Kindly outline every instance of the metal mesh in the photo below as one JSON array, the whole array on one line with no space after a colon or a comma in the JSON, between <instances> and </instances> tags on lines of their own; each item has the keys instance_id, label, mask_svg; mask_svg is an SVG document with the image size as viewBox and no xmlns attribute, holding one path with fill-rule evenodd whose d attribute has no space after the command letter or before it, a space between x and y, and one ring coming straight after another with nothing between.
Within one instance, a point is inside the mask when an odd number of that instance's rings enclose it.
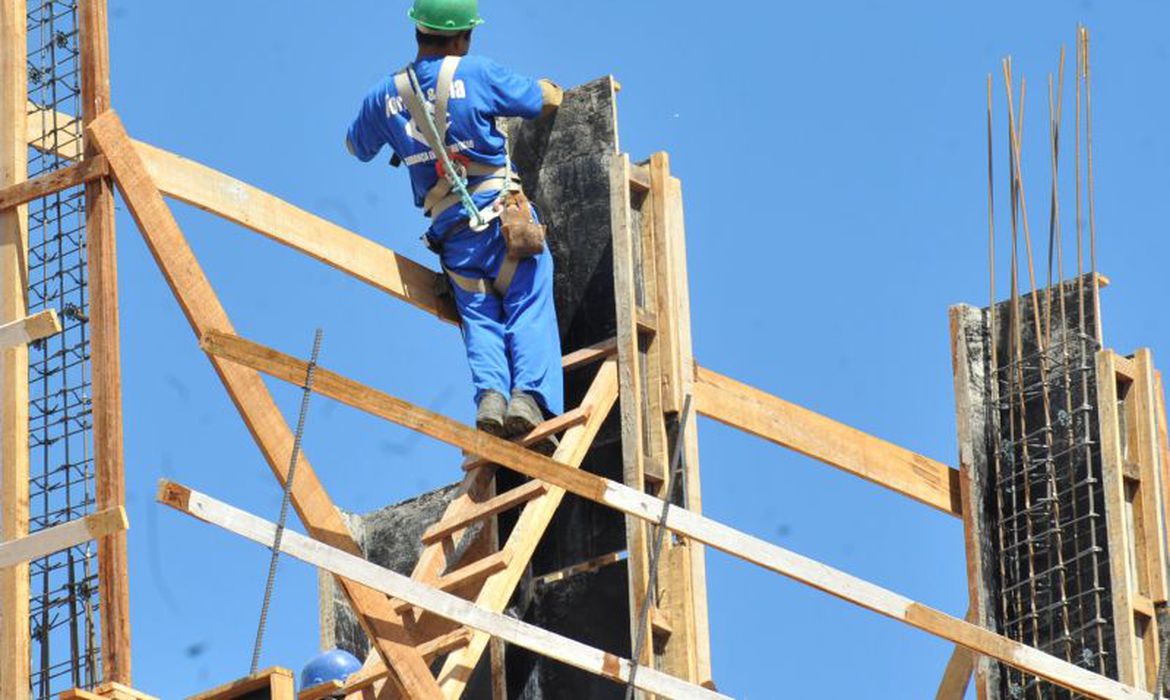
<instances>
[{"instance_id":1,"label":"metal mesh","mask_svg":"<svg viewBox=\"0 0 1170 700\"><path fill-rule=\"evenodd\" d=\"M29 260L28 300L30 313L52 308L59 313L64 332L30 345L30 530L37 531L90 514L96 502L92 453L84 189L78 187L35 200L28 206ZM72 687L91 687L100 681L97 559L96 544L90 542L33 562L30 567L30 606L32 697L47 700ZM30 108L29 121L40 126L48 137L29 153L29 178L66 166L68 155L81 152L79 119L59 115L81 115L77 2L28 2L28 96L39 109Z\"/></svg>"},{"instance_id":2,"label":"metal mesh","mask_svg":"<svg viewBox=\"0 0 1170 700\"><path fill-rule=\"evenodd\" d=\"M992 410L994 496L991 505L997 580L997 623L1001 633L1087 669L1114 677L1117 673L1111 625L1109 575L1096 396L1095 355L1100 346L1093 330L1092 292L1084 282L1068 282L1057 289L999 304L1000 322L992 324L996 349ZM1072 698L1074 694L1002 665L1001 698Z\"/></svg>"}]
</instances>

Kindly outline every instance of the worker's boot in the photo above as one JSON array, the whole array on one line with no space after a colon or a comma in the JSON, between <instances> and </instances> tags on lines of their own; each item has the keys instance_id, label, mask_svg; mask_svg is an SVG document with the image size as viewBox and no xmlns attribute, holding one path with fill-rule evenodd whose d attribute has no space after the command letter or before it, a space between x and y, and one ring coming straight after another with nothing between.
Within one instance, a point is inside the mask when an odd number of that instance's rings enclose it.
<instances>
[{"instance_id":1,"label":"worker's boot","mask_svg":"<svg viewBox=\"0 0 1170 700\"><path fill-rule=\"evenodd\" d=\"M483 393L478 403L476 415L476 425L477 429L498 437L505 437L507 433L505 426L505 415L508 408L507 401L504 395L495 391L488 390Z\"/></svg>"},{"instance_id":2,"label":"worker's boot","mask_svg":"<svg viewBox=\"0 0 1170 700\"><path fill-rule=\"evenodd\" d=\"M505 417L505 427L507 434L511 437L517 437L532 431L544 421L544 413L533 396L526 392L514 390ZM546 455L550 455L554 453L558 444L556 436L550 436L530 446L531 449Z\"/></svg>"}]
</instances>

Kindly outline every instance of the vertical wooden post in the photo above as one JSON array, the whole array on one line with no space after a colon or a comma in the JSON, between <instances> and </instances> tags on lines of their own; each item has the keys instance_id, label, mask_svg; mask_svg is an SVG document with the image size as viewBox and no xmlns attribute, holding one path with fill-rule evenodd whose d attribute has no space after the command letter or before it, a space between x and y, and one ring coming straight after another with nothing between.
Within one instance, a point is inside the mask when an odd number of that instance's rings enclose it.
<instances>
[{"instance_id":1,"label":"vertical wooden post","mask_svg":"<svg viewBox=\"0 0 1170 700\"><path fill-rule=\"evenodd\" d=\"M639 342L635 236L631 219L630 164L628 155L622 154L613 161L611 172L611 209L613 238L614 282L616 310L623 468L623 480L626 485L640 490L644 488L646 472L642 376L644 371ZM638 646L637 634L638 616L645 598L649 594L648 529L643 521L627 516L626 522L629 581L629 607L632 649ZM653 632L647 625L642 642L642 653L635 661L649 667L653 662Z\"/></svg>"},{"instance_id":2,"label":"vertical wooden post","mask_svg":"<svg viewBox=\"0 0 1170 700\"><path fill-rule=\"evenodd\" d=\"M86 211L92 376L92 405L97 507L103 509L124 505L125 499L116 247L113 188L108 177L89 182L86 187ZM131 685L131 663L127 542L125 531L101 539L98 543L100 602L104 680ZM106 0L79 0L83 124L87 125L110 108L110 80ZM94 156L96 148L86 140L86 159Z\"/></svg>"},{"instance_id":3,"label":"vertical wooden post","mask_svg":"<svg viewBox=\"0 0 1170 700\"><path fill-rule=\"evenodd\" d=\"M27 535L29 524L28 350L25 344L0 351L0 541ZM26 107L27 103L26 0L0 0L0 188L27 179ZM0 698L28 698L30 684L29 671L29 593L28 563L0 570ZM27 268L28 246L26 208L22 206L0 213L0 324L20 319L27 315Z\"/></svg>"},{"instance_id":4,"label":"vertical wooden post","mask_svg":"<svg viewBox=\"0 0 1170 700\"><path fill-rule=\"evenodd\" d=\"M649 168L655 233L653 255L656 259L658 332L655 340L660 350L662 370L662 410L677 417L682 411L685 395L694 395L695 371L691 326L684 215L680 180L671 175L669 156L664 152L651 156ZM668 539L669 550L661 571L666 598L665 608L675 628L665 654L665 670L679 676L685 668L687 678L699 684L711 680L711 670L704 546L693 541ZM685 427L683 447L684 467L682 494L685 508L698 513L702 511L696 411L692 411Z\"/></svg>"}]
</instances>

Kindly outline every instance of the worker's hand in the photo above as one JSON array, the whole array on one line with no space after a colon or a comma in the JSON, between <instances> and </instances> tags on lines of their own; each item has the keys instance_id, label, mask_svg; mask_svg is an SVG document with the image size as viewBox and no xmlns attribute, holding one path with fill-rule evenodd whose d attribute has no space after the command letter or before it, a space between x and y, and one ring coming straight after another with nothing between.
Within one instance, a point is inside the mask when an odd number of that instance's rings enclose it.
<instances>
[{"instance_id":1,"label":"worker's hand","mask_svg":"<svg viewBox=\"0 0 1170 700\"><path fill-rule=\"evenodd\" d=\"M559 85L548 79L540 79L539 83L542 92L543 102L542 117L554 112L559 108L563 101L564 91Z\"/></svg>"}]
</instances>

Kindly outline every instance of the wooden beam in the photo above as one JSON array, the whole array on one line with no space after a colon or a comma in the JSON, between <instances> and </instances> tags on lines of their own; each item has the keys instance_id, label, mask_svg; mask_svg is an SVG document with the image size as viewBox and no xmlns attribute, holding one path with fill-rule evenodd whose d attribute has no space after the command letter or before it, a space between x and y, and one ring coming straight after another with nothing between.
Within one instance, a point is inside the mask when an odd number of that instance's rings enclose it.
<instances>
[{"instance_id":1,"label":"wooden beam","mask_svg":"<svg viewBox=\"0 0 1170 700\"><path fill-rule=\"evenodd\" d=\"M648 435L644 434L647 419L661 421L661 415L654 416L644 404L643 375L647 370L648 355L643 359L638 325L637 272L640 267L635 245L640 233L633 230L630 182L631 168L628 156L623 154L612 162L610 174L610 196L614 289L616 309L616 333L620 395L621 450L623 467L623 483L641 491L646 483ZM642 650L637 663L652 665L654 654L652 633L647 625L640 644L638 638L638 614L646 597L654 594L649 590L648 529L638 518L627 517L625 525L628 575L629 617L631 648ZM655 463L660 482L663 469Z\"/></svg>"},{"instance_id":2,"label":"wooden beam","mask_svg":"<svg viewBox=\"0 0 1170 700\"><path fill-rule=\"evenodd\" d=\"M916 602L881 587L674 505L665 509L667 529L860 606L958 644L1092 698L1147 700L1150 695ZM648 522L658 522L664 502L629 487L565 465L442 416L318 367L315 372L314 387L319 394L485 457L495 463ZM236 362L294 384L301 382L308 365L298 359L234 336L213 331L203 336L203 349L222 359Z\"/></svg>"},{"instance_id":3,"label":"wooden beam","mask_svg":"<svg viewBox=\"0 0 1170 700\"><path fill-rule=\"evenodd\" d=\"M801 453L907 496L956 517L962 516L958 471L946 465L895 445L699 366L697 370L696 405L701 414Z\"/></svg>"},{"instance_id":4,"label":"wooden beam","mask_svg":"<svg viewBox=\"0 0 1170 700\"><path fill-rule=\"evenodd\" d=\"M96 513L92 515L59 525L13 540L0 542L0 568L10 567L19 563L26 563L112 533L125 531L129 525L124 508L119 507Z\"/></svg>"},{"instance_id":5,"label":"wooden beam","mask_svg":"<svg viewBox=\"0 0 1170 700\"><path fill-rule=\"evenodd\" d=\"M422 584L356 556L336 549L292 531L286 531L281 544L282 552L318 567L328 569L343 578L356 581L418 607L582 670L623 683L629 680L631 665L628 661L505 615L480 608L472 603ZM272 545L276 525L175 483L165 481L160 484L158 502L266 546ZM669 698L715 699L727 697L647 668L639 668L634 682L637 688Z\"/></svg>"},{"instance_id":6,"label":"wooden beam","mask_svg":"<svg viewBox=\"0 0 1170 700\"><path fill-rule=\"evenodd\" d=\"M189 697L185 700L243 700L247 698L260 697L273 700L292 700L294 696L295 678L292 671L279 667L271 667L241 679L235 680Z\"/></svg>"},{"instance_id":7,"label":"wooden beam","mask_svg":"<svg viewBox=\"0 0 1170 700\"><path fill-rule=\"evenodd\" d=\"M546 493L548 488L543 482L532 481L491 498L458 517L439 521L425 531L421 539L424 545L430 545L452 535L474 523L506 511L528 502Z\"/></svg>"},{"instance_id":8,"label":"wooden beam","mask_svg":"<svg viewBox=\"0 0 1170 700\"><path fill-rule=\"evenodd\" d=\"M156 185L165 195L243 226L276 242L301 252L454 325L461 324L451 296L440 297L437 291L437 272L384 246L286 202L267 192L209 167L140 141L131 140ZM64 158L78 158L77 150L68 146L54 151L46 141L44 131L37 124L64 124L73 117L42 109L40 120L34 119L28 128L28 142L43 150L50 150Z\"/></svg>"},{"instance_id":9,"label":"wooden beam","mask_svg":"<svg viewBox=\"0 0 1170 700\"><path fill-rule=\"evenodd\" d=\"M670 287L674 318L673 322L677 335L675 347L679 386L682 396L695 395L696 369L693 346L684 208L681 181L674 176L667 178L665 189L667 197L665 233L667 265L673 280ZM686 542L686 550L677 550L676 555L687 560L682 573L691 579L683 592L690 597L692 633L691 637L698 679L713 686L711 660L708 603L704 547L696 542ZM702 513L702 485L699 450L697 413L693 410L686 424L684 440L685 501L687 509Z\"/></svg>"},{"instance_id":10,"label":"wooden beam","mask_svg":"<svg viewBox=\"0 0 1170 700\"><path fill-rule=\"evenodd\" d=\"M169 196L243 226L316 259L452 324L459 325L460 319L450 296L438 297L436 284L438 273L381 245L288 203L260 189L192 161L139 142L137 147L159 188Z\"/></svg>"},{"instance_id":11,"label":"wooden beam","mask_svg":"<svg viewBox=\"0 0 1170 700\"><path fill-rule=\"evenodd\" d=\"M988 397L986 369L990 364L992 338L987 331L987 316L981 309L967 305L955 305L948 310L960 477L960 491L968 597L968 621L981 627L992 628L994 605L988 580L995 570L995 555L990 546L991 538L984 528L980 499L990 486L986 483L990 469L987 440L992 412L986 404ZM973 666L976 695L981 700L987 700L989 692L999 684L1001 668L984 657L974 658L964 649L956 646L939 691L939 700L946 700L943 693L956 692L955 665L963 654Z\"/></svg>"},{"instance_id":12,"label":"wooden beam","mask_svg":"<svg viewBox=\"0 0 1170 700\"><path fill-rule=\"evenodd\" d=\"M1110 572L1111 596L1118 677L1122 682L1133 685L1144 685L1140 634L1134 618L1136 563L1131 559L1134 548L1129 522L1131 509L1127 497L1128 491L1124 475L1124 429L1119 413L1124 410L1118 388L1118 355L1107 349L1098 352L1096 357L1097 377L1097 398L1099 417L1101 458ZM1124 376L1132 378L1132 371L1127 371Z\"/></svg>"},{"instance_id":13,"label":"wooden beam","mask_svg":"<svg viewBox=\"0 0 1170 700\"><path fill-rule=\"evenodd\" d=\"M110 110L88 127L87 133L110 161L112 171L125 200L159 266L197 337L213 329L231 332L232 324L162 197L152 181L116 114ZM381 593L344 581L340 582L373 646L394 671L396 680L411 697L437 698L440 693L436 682L403 626L400 618ZM253 371L212 358L212 363L279 483L285 484L293 442L292 433L260 376ZM312 537L349 552L361 553L347 526L303 453L291 489L291 502Z\"/></svg>"},{"instance_id":14,"label":"wooden beam","mask_svg":"<svg viewBox=\"0 0 1170 700\"><path fill-rule=\"evenodd\" d=\"M974 670L975 659L973 654L966 648L956 645L952 651L936 693L935 700L963 700ZM974 623L974 614L970 608L965 620Z\"/></svg>"},{"instance_id":15,"label":"wooden beam","mask_svg":"<svg viewBox=\"0 0 1170 700\"><path fill-rule=\"evenodd\" d=\"M617 352L617 338L612 338L574 351L564 356L562 362L562 367L565 371L603 360Z\"/></svg>"},{"instance_id":16,"label":"wooden beam","mask_svg":"<svg viewBox=\"0 0 1170 700\"><path fill-rule=\"evenodd\" d=\"M528 433L517 438L512 438L514 442L527 447L535 444L549 437L565 431L572 427L585 423L589 416L587 407L579 406L542 423ZM464 461L462 468L465 472L484 466L487 462L478 458L472 457Z\"/></svg>"},{"instance_id":17,"label":"wooden beam","mask_svg":"<svg viewBox=\"0 0 1170 700\"><path fill-rule=\"evenodd\" d=\"M0 349L0 540L14 540L29 534L29 481L28 350L25 344ZM0 0L0 189L26 181L28 172L27 117L27 0ZM28 695L30 686L29 572L27 563L0 570L0 679L0 698L21 698ZM27 317L28 266L28 236L26 207L17 207L0 211L0 325L19 321Z\"/></svg>"},{"instance_id":18,"label":"wooden beam","mask_svg":"<svg viewBox=\"0 0 1170 700\"><path fill-rule=\"evenodd\" d=\"M117 259L114 190L108 177L88 179L85 190L86 241L89 294L89 326L91 361L91 408L97 509L112 508L125 504L125 484ZM98 566L102 663L104 680L128 685L132 683L130 605L127 540L124 531L98 540ZM107 0L79 0L79 43L80 49L82 122L85 127L111 108ZM85 143L86 162L100 158L93 143Z\"/></svg>"},{"instance_id":19,"label":"wooden beam","mask_svg":"<svg viewBox=\"0 0 1170 700\"><path fill-rule=\"evenodd\" d=\"M63 190L69 189L108 175L108 162L102 157L98 157L86 159L76 164L61 168L29 180L6 187L0 191L0 210L9 209Z\"/></svg>"},{"instance_id":20,"label":"wooden beam","mask_svg":"<svg viewBox=\"0 0 1170 700\"><path fill-rule=\"evenodd\" d=\"M94 689L95 692L109 700L159 700L159 698L114 681L106 681L97 685Z\"/></svg>"},{"instance_id":21,"label":"wooden beam","mask_svg":"<svg viewBox=\"0 0 1170 700\"><path fill-rule=\"evenodd\" d=\"M49 309L20 320L7 323L0 325L0 349L26 345L30 343L50 336L60 332L62 327L55 309Z\"/></svg>"}]
</instances>

